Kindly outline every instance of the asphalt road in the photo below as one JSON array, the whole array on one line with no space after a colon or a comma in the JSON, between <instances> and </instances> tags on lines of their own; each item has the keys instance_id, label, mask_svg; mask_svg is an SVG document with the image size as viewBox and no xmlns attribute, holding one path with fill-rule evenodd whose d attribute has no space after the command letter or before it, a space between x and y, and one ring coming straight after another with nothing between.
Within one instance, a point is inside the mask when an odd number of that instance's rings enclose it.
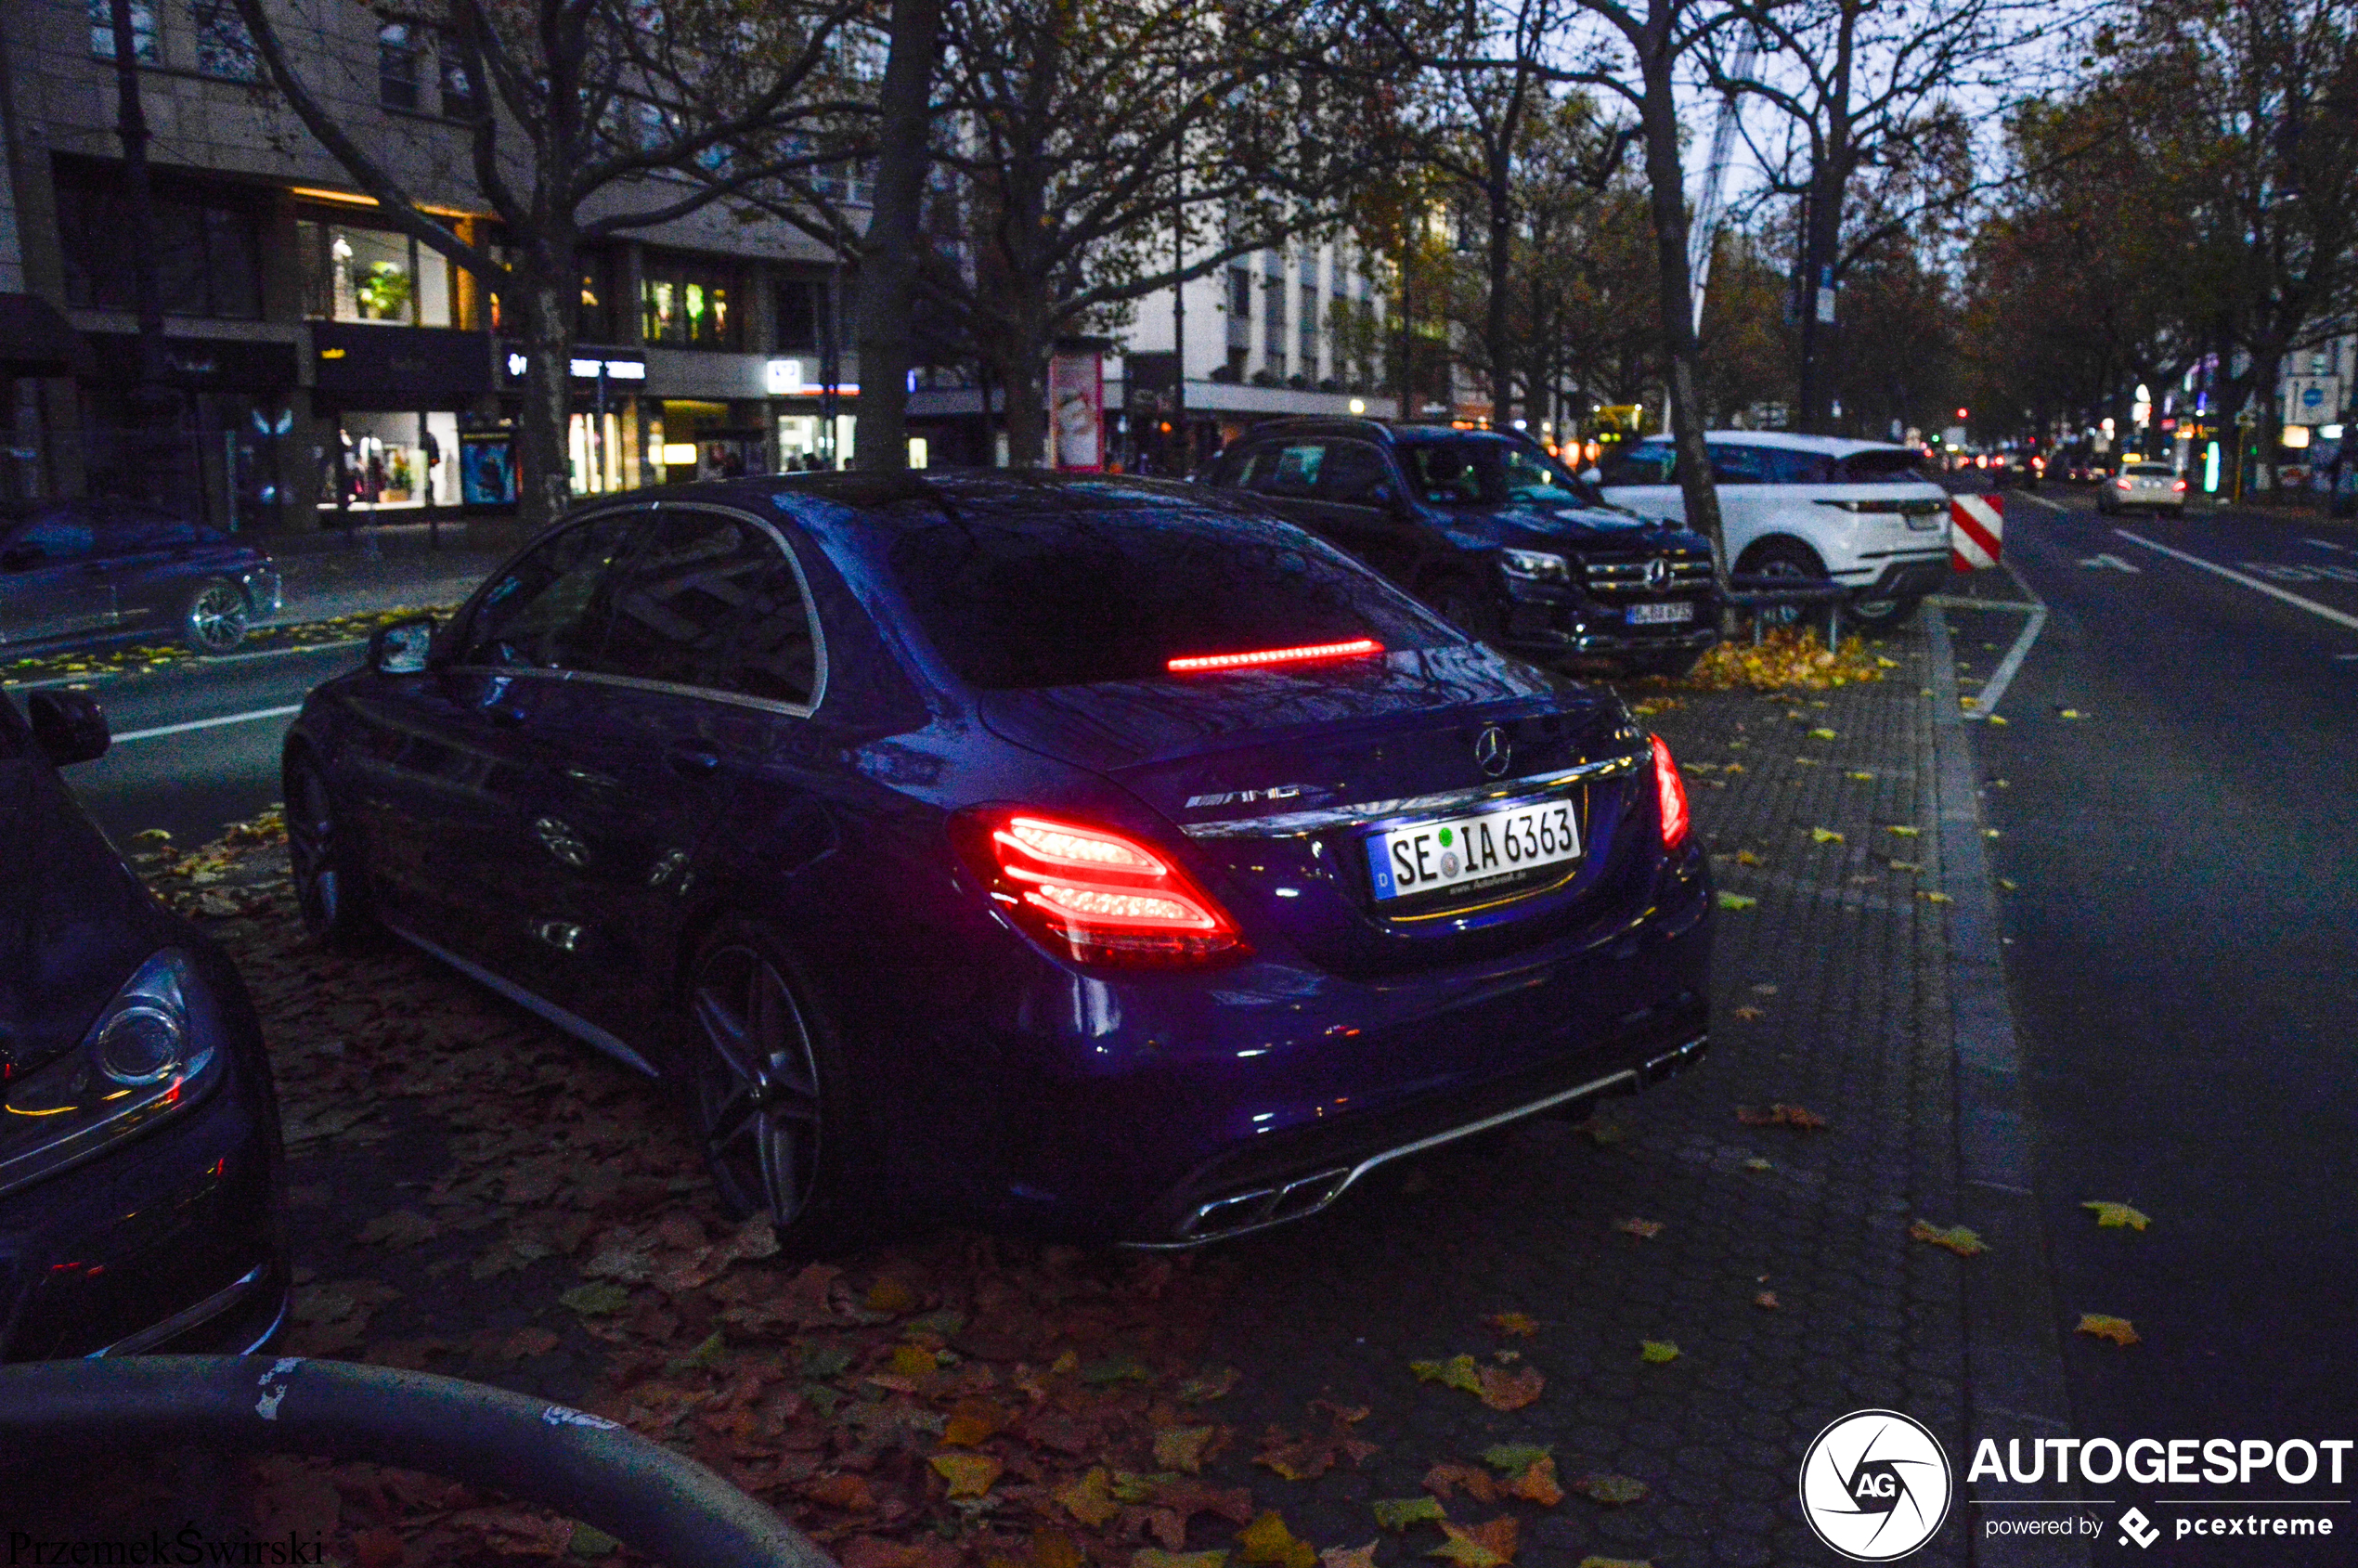
<instances>
[{"instance_id":1,"label":"asphalt road","mask_svg":"<svg viewBox=\"0 0 2358 1568\"><path fill-rule=\"evenodd\" d=\"M2144 1341L2126 1351L2075 1334L2065 1348L2076 1436L2313 1439L2358 1436L2358 1265L2350 1194L2358 1187L2358 528L2312 518L2229 512L2174 517L2099 518L2084 496L2049 494L2050 505L2009 497L2006 555L2049 616L1995 708L2009 723L1975 729L1989 819L2002 836L1989 846L2007 916L2009 973L2036 1132L2037 1180L2061 1310L2129 1317ZM1962 663L1990 677L2027 619L2022 612L1949 609ZM2100 1229L2083 1201L2127 1201L2152 1218L2147 1230ZM2205 1541L2204 1562L2309 1562L2274 1549ZM2340 1486L2302 1488L2307 1497L2358 1497L2358 1464ZM2277 1500L2294 1494L2264 1482L2226 1495ZM1976 587L2018 601L2015 586L1993 572ZM2358 1507L2343 1507L2341 1532L2358 1531Z\"/></svg>"},{"instance_id":2,"label":"asphalt road","mask_svg":"<svg viewBox=\"0 0 2358 1568\"><path fill-rule=\"evenodd\" d=\"M295 709L312 686L357 664L361 649L351 645L207 661L92 684L116 738L105 758L70 769L66 774L84 810L122 847L132 834L149 828L164 828L185 848L213 838L229 823L251 817L280 797L278 750Z\"/></svg>"}]
</instances>

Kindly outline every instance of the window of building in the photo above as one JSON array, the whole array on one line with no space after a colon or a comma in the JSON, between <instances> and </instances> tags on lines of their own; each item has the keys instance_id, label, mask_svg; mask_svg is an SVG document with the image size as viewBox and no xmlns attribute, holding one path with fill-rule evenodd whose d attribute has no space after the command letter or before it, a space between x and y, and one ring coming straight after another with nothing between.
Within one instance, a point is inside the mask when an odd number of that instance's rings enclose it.
<instances>
[{"instance_id":1,"label":"window of building","mask_svg":"<svg viewBox=\"0 0 2358 1568\"><path fill-rule=\"evenodd\" d=\"M1227 312L1235 319L1249 320L1251 315L1251 287L1250 271L1245 266L1237 266L1230 268L1227 275Z\"/></svg>"},{"instance_id":2,"label":"window of building","mask_svg":"<svg viewBox=\"0 0 2358 1568\"><path fill-rule=\"evenodd\" d=\"M229 197L175 189L165 183L151 197L152 226L147 249L153 259L163 309L167 315L255 319L262 317L258 226L253 212ZM124 235L137 231L118 172L110 168L84 170L60 161L55 188L68 303L76 306L126 311L136 309L136 284Z\"/></svg>"},{"instance_id":3,"label":"window of building","mask_svg":"<svg viewBox=\"0 0 2358 1568\"><path fill-rule=\"evenodd\" d=\"M790 353L819 353L827 346L825 340L831 327L827 285L822 280L788 279L777 283L776 293L777 351Z\"/></svg>"},{"instance_id":4,"label":"window of building","mask_svg":"<svg viewBox=\"0 0 2358 1568\"><path fill-rule=\"evenodd\" d=\"M442 112L447 117L462 120L473 117L478 107L476 90L454 37L446 32L438 37L436 52L439 67L439 84Z\"/></svg>"},{"instance_id":5,"label":"window of building","mask_svg":"<svg viewBox=\"0 0 2358 1568\"><path fill-rule=\"evenodd\" d=\"M420 106L420 53L410 27L405 23L391 23L380 28L378 52L379 97L381 105L389 109L415 111Z\"/></svg>"},{"instance_id":6,"label":"window of building","mask_svg":"<svg viewBox=\"0 0 2358 1568\"><path fill-rule=\"evenodd\" d=\"M156 19L151 0L133 0L129 9L135 58L139 63L154 65L160 62ZM111 0L86 0L92 57L111 61L116 57Z\"/></svg>"},{"instance_id":7,"label":"window of building","mask_svg":"<svg viewBox=\"0 0 2358 1568\"><path fill-rule=\"evenodd\" d=\"M621 342L621 328L627 315L615 309L621 294L614 282L619 273L615 256L603 253L584 253L579 258L581 278L576 326L577 338L591 343L608 343Z\"/></svg>"},{"instance_id":8,"label":"window of building","mask_svg":"<svg viewBox=\"0 0 2358 1568\"><path fill-rule=\"evenodd\" d=\"M450 265L440 253L419 245L407 234L321 220L303 219L296 224L297 253L305 280L304 311L308 318L441 327L453 325Z\"/></svg>"},{"instance_id":9,"label":"window of building","mask_svg":"<svg viewBox=\"0 0 2358 1568\"><path fill-rule=\"evenodd\" d=\"M198 71L204 74L236 81L259 81L261 73L259 58L252 36L232 0L188 0Z\"/></svg>"},{"instance_id":10,"label":"window of building","mask_svg":"<svg viewBox=\"0 0 2358 1568\"><path fill-rule=\"evenodd\" d=\"M1281 368L1287 355L1287 305L1282 261L1275 251L1265 253L1264 269L1263 351L1272 369Z\"/></svg>"},{"instance_id":11,"label":"window of building","mask_svg":"<svg viewBox=\"0 0 2358 1568\"><path fill-rule=\"evenodd\" d=\"M642 295L645 342L670 346L714 349L735 349L739 343L735 273L721 264L698 260L658 261L651 257L646 266Z\"/></svg>"},{"instance_id":12,"label":"window of building","mask_svg":"<svg viewBox=\"0 0 2358 1568\"><path fill-rule=\"evenodd\" d=\"M1315 281L1304 280L1300 286L1298 330L1299 343L1299 368L1304 375L1315 376L1320 363L1319 338L1319 291Z\"/></svg>"}]
</instances>

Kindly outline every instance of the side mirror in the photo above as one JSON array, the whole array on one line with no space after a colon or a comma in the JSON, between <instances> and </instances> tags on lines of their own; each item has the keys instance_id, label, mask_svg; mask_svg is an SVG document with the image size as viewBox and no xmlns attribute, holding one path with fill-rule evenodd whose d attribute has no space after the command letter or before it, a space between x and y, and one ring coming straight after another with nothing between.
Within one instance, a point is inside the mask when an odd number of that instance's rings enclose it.
<instances>
[{"instance_id":1,"label":"side mirror","mask_svg":"<svg viewBox=\"0 0 2358 1568\"><path fill-rule=\"evenodd\" d=\"M1600 486L1605 482L1600 470L1593 465L1581 472L1579 476L1584 482L1593 486Z\"/></svg>"},{"instance_id":2,"label":"side mirror","mask_svg":"<svg viewBox=\"0 0 2358 1568\"><path fill-rule=\"evenodd\" d=\"M29 718L35 744L53 764L62 766L97 759L107 752L110 745L110 732L103 706L87 693L67 690L45 690L33 693L28 700Z\"/></svg>"},{"instance_id":3,"label":"side mirror","mask_svg":"<svg viewBox=\"0 0 2358 1568\"><path fill-rule=\"evenodd\" d=\"M367 666L376 673L388 676L415 675L427 670L435 622L430 617L417 617L383 626L371 634L367 652Z\"/></svg>"},{"instance_id":4,"label":"side mirror","mask_svg":"<svg viewBox=\"0 0 2358 1568\"><path fill-rule=\"evenodd\" d=\"M1368 487L1364 493L1365 503L1371 507L1387 511L1398 511L1402 499L1399 489L1388 480L1380 480Z\"/></svg>"}]
</instances>

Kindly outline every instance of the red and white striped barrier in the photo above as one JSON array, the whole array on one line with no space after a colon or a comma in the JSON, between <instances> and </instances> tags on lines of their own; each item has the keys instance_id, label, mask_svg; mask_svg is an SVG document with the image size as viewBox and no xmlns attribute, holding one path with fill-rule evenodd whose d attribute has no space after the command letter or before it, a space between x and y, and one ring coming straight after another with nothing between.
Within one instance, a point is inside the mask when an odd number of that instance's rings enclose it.
<instances>
[{"instance_id":1,"label":"red and white striped barrier","mask_svg":"<svg viewBox=\"0 0 2358 1568\"><path fill-rule=\"evenodd\" d=\"M2003 522L2003 497L1999 495L1977 496L1959 495L1951 497L1951 567L1954 572L1963 573L1997 566L2002 551Z\"/></svg>"}]
</instances>

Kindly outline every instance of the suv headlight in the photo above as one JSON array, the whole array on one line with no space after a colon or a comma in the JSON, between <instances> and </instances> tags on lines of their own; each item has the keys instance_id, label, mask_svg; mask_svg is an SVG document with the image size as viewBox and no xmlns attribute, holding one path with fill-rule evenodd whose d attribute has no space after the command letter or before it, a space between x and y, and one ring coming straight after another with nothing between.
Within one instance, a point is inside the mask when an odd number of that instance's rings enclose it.
<instances>
[{"instance_id":1,"label":"suv headlight","mask_svg":"<svg viewBox=\"0 0 2358 1568\"><path fill-rule=\"evenodd\" d=\"M34 1071L0 1098L0 1195L56 1173L199 1103L222 1076L218 1012L185 950L164 948L149 958L107 1004L76 1050Z\"/></svg>"},{"instance_id":2,"label":"suv headlight","mask_svg":"<svg viewBox=\"0 0 2358 1568\"><path fill-rule=\"evenodd\" d=\"M1568 584L1571 580L1571 572L1564 557L1553 553L1510 548L1501 551L1501 566L1508 576L1527 580Z\"/></svg>"}]
</instances>

